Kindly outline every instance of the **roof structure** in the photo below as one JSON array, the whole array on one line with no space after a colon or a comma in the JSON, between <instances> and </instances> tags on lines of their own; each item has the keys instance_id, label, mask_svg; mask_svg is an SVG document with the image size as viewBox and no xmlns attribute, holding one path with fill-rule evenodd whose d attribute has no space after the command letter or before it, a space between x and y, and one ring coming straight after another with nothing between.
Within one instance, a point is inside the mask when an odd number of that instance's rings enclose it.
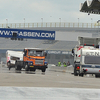
<instances>
[{"instance_id":1,"label":"roof structure","mask_svg":"<svg viewBox=\"0 0 100 100\"><path fill-rule=\"evenodd\" d=\"M89 14L88 15L91 13L94 14L100 14L100 0L91 0L93 1L88 0L86 1L85 2L80 4L80 12L84 12Z\"/></svg>"}]
</instances>

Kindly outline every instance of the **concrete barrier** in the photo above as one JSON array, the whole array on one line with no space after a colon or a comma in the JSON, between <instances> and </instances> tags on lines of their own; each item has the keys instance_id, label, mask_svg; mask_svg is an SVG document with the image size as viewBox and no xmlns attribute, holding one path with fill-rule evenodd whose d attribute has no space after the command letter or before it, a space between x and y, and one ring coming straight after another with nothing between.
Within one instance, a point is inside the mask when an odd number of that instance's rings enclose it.
<instances>
[{"instance_id":1,"label":"concrete barrier","mask_svg":"<svg viewBox=\"0 0 100 100\"><path fill-rule=\"evenodd\" d=\"M63 65L59 66L57 66L53 64L49 64L48 66L48 70L51 71L57 71L62 72L73 73L73 69L74 69L72 65L65 67Z\"/></svg>"}]
</instances>

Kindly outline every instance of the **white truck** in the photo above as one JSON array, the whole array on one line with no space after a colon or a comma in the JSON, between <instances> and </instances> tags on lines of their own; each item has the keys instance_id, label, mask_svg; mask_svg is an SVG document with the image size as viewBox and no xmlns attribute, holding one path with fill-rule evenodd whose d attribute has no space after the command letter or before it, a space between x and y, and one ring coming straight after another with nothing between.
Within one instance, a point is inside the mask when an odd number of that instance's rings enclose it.
<instances>
[{"instance_id":1,"label":"white truck","mask_svg":"<svg viewBox=\"0 0 100 100\"><path fill-rule=\"evenodd\" d=\"M9 71L11 67L15 67L15 64L16 60L23 60L23 52L21 51L17 51L7 50L6 53L7 65L7 66L9 69Z\"/></svg>"},{"instance_id":2,"label":"white truck","mask_svg":"<svg viewBox=\"0 0 100 100\"><path fill-rule=\"evenodd\" d=\"M72 53L74 57L74 75L76 76L80 75L78 76L84 76L82 75L86 74L84 70L82 73L82 67L83 61L82 63L83 59L82 56L84 53L84 49L88 51L89 52L93 52L91 50L95 49L95 53L97 50L97 53L99 49L96 48L100 48L99 47L98 43L100 42L100 38L96 38L82 37L78 37L79 46L76 46L73 50L72 48ZM93 74L98 75L94 73L96 72L90 74ZM90 56L91 58L93 57L91 56ZM93 63L92 65L94 65ZM85 62L84 63L85 65Z\"/></svg>"},{"instance_id":3,"label":"white truck","mask_svg":"<svg viewBox=\"0 0 100 100\"><path fill-rule=\"evenodd\" d=\"M85 48L83 48L82 47L81 51L80 55L81 53L80 59L80 63L79 68L80 66L79 71L79 75L82 76L85 74L95 74L95 77L100 77L100 49L94 48L89 49Z\"/></svg>"}]
</instances>

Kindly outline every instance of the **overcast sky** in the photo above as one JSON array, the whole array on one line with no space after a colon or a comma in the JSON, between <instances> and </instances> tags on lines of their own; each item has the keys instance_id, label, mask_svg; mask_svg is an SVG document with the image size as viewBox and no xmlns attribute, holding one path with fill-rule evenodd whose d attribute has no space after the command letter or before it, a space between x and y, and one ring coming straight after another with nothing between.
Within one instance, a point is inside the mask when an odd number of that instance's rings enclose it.
<instances>
[{"instance_id":1,"label":"overcast sky","mask_svg":"<svg viewBox=\"0 0 100 100\"><path fill-rule=\"evenodd\" d=\"M94 23L98 20L100 19L100 15L92 14L88 15L87 13L83 13L79 11L79 9L80 3L84 3L86 1L84 0L0 0L0 23L7 23L8 20L8 23L25 23L23 22L27 23L40 22L44 21L42 22L61 22L59 21L64 22L85 22L89 23L93 22Z\"/></svg>"}]
</instances>

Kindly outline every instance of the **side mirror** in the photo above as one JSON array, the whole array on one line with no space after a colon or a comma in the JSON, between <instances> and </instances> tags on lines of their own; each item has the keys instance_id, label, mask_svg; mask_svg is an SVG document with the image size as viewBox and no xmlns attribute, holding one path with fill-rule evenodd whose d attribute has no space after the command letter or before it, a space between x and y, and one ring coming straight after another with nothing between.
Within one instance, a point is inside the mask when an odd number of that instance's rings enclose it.
<instances>
[{"instance_id":1,"label":"side mirror","mask_svg":"<svg viewBox=\"0 0 100 100\"><path fill-rule=\"evenodd\" d=\"M24 56L26 56L27 52L27 50L24 50Z\"/></svg>"},{"instance_id":2,"label":"side mirror","mask_svg":"<svg viewBox=\"0 0 100 100\"><path fill-rule=\"evenodd\" d=\"M72 53L74 54L74 49L72 49Z\"/></svg>"},{"instance_id":3,"label":"side mirror","mask_svg":"<svg viewBox=\"0 0 100 100\"><path fill-rule=\"evenodd\" d=\"M44 56L46 57L47 56L47 52L44 52Z\"/></svg>"}]
</instances>

